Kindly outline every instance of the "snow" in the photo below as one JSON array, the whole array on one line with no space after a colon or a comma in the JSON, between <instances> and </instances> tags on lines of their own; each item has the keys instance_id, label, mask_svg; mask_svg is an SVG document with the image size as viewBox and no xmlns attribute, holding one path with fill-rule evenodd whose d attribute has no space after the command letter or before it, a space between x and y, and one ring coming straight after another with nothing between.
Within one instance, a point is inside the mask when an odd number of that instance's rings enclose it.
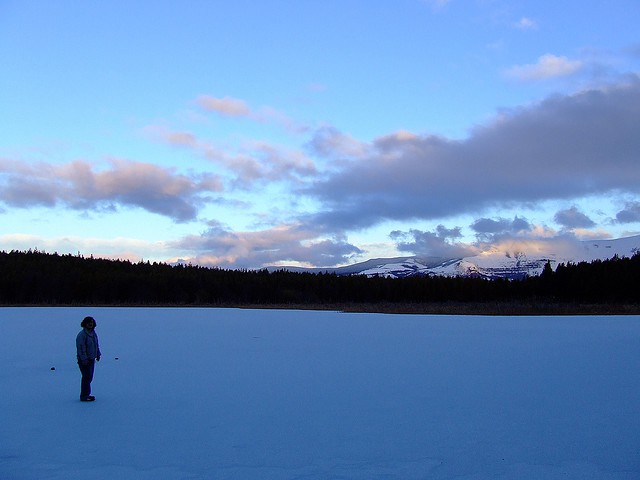
<instances>
[{"instance_id":1,"label":"snow","mask_svg":"<svg viewBox=\"0 0 640 480\"><path fill-rule=\"evenodd\" d=\"M0 323L0 479L10 479L356 479L640 479L640 316L540 317L415 316L299 311L213 309L77 308L1 308ZM79 402L80 373L75 362L75 337L85 314L96 317L103 355L92 386L97 402Z\"/></svg>"},{"instance_id":2,"label":"snow","mask_svg":"<svg viewBox=\"0 0 640 480\"><path fill-rule=\"evenodd\" d=\"M372 265L367 261L367 267L358 273L369 276L382 276L390 278L397 278L414 275L429 275L453 277L462 276L478 276L486 278L504 278L517 279L541 274L547 261L554 270L561 263L576 263L610 259L616 255L620 257L632 257L640 248L640 235L620 239L579 241L569 237L537 240L509 240L493 244L492 248L477 255L462 258L444 259L439 263L434 263L432 258L427 263L419 258L402 257L397 259L382 259Z\"/></svg>"},{"instance_id":3,"label":"snow","mask_svg":"<svg viewBox=\"0 0 640 480\"><path fill-rule=\"evenodd\" d=\"M415 259L403 259L403 262L393 262L376 265L376 266L362 271L359 274L369 276L382 276L390 278L398 278L398 272L402 272L404 275L423 274L428 274L432 269L422 264Z\"/></svg>"}]
</instances>

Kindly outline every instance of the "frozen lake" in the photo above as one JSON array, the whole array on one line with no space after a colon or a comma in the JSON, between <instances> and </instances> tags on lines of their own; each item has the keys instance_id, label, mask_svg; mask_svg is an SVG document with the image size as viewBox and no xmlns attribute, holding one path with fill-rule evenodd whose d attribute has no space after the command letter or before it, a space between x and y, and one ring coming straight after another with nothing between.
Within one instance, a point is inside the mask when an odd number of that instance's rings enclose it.
<instances>
[{"instance_id":1,"label":"frozen lake","mask_svg":"<svg viewBox=\"0 0 640 480\"><path fill-rule=\"evenodd\" d=\"M383 479L639 479L640 471L640 316L548 317L417 316L279 310L100 308L0 308L0 479ZM75 359L75 337L85 315L95 316L103 357L97 366L93 387L96 403L79 402L80 375Z\"/></svg>"}]
</instances>

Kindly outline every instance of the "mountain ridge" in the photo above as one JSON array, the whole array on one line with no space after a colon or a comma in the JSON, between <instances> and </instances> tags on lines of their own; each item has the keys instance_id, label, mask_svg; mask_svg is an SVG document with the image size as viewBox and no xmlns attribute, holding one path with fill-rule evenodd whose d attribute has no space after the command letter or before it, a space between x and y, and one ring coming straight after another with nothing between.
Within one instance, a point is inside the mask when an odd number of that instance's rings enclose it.
<instances>
[{"instance_id":1,"label":"mountain ridge","mask_svg":"<svg viewBox=\"0 0 640 480\"><path fill-rule=\"evenodd\" d=\"M519 242L505 242L475 256L459 257L444 257L419 255L409 256L376 258L346 266L327 268L317 268L274 266L266 268L270 271L284 270L293 272L332 273L339 275L353 275L382 276L390 278L401 278L415 276L440 276L514 280L539 275L548 262L554 271L559 264L611 259L615 256L630 257L640 251L640 235L616 239L575 241L571 239L560 239Z\"/></svg>"}]
</instances>

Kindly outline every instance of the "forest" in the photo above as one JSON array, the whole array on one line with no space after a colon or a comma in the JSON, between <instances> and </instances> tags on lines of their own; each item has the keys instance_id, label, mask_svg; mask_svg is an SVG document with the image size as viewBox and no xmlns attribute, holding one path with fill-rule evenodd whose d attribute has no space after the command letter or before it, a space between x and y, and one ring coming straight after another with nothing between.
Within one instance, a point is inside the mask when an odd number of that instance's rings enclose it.
<instances>
[{"instance_id":1,"label":"forest","mask_svg":"<svg viewBox=\"0 0 640 480\"><path fill-rule=\"evenodd\" d=\"M634 313L639 311L640 253L628 257L558 265L554 272L548 263L541 275L518 280L493 280L428 276L394 279L381 277L341 276L334 274L298 273L282 270L270 272L266 270L235 270L188 265L112 260L28 250L30 251L0 251L0 305L60 305L193 306L283 308L334 308L356 311L389 311L457 313L466 311L465 306L473 306L474 313L523 313L548 310L564 313L606 312L617 313Z\"/></svg>"}]
</instances>

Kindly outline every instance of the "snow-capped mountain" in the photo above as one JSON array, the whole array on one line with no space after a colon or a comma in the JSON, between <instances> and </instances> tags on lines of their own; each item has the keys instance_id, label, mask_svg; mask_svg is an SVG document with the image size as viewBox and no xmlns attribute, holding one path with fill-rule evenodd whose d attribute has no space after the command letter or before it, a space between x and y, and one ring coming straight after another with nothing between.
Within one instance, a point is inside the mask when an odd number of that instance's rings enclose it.
<instances>
[{"instance_id":1,"label":"snow-capped mountain","mask_svg":"<svg viewBox=\"0 0 640 480\"><path fill-rule=\"evenodd\" d=\"M396 278L418 274L423 275L459 276L469 277L520 279L529 276L539 275L548 261L554 270L561 263L601 260L609 259L616 255L620 257L629 257L640 250L640 235L615 240L581 241L561 240L510 242L495 246L477 255L463 258L448 259L437 265L426 265L417 257L402 259L398 262L386 262L358 272L368 276L379 275Z\"/></svg>"},{"instance_id":2,"label":"snow-capped mountain","mask_svg":"<svg viewBox=\"0 0 640 480\"><path fill-rule=\"evenodd\" d=\"M496 245L476 255L462 258L423 257L415 256L374 259L344 267L332 268L310 269L290 267L277 267L269 270L284 269L292 271L321 272L335 273L339 275L352 275L356 274L394 278L428 275L474 277L493 279L502 278L519 279L540 274L548 261L554 269L561 263L603 260L611 258L615 255L622 257L630 257L640 250L640 235L613 240L577 241L570 239L557 239L526 241L511 241Z\"/></svg>"}]
</instances>

